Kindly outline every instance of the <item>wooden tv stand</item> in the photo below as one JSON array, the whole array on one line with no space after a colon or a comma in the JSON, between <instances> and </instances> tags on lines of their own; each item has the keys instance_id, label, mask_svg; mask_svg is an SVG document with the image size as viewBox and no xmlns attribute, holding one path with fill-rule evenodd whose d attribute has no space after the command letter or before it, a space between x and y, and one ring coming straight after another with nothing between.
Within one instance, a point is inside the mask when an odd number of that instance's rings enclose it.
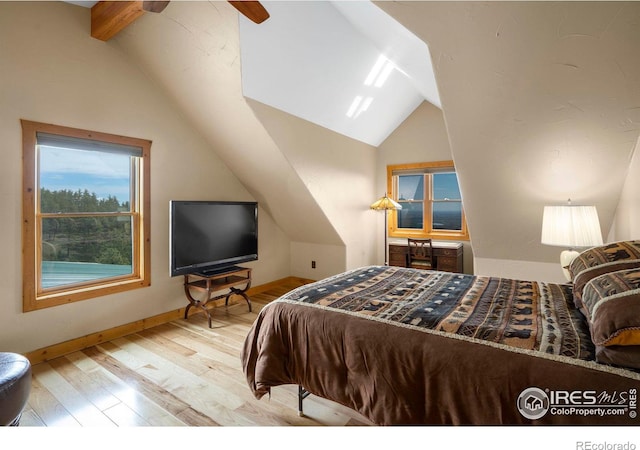
<instances>
[{"instance_id":1,"label":"wooden tv stand","mask_svg":"<svg viewBox=\"0 0 640 450\"><path fill-rule=\"evenodd\" d=\"M208 273L193 273L184 275L184 288L189 304L186 308L184 318L187 319L189 311L191 307L199 307L208 317L209 328L212 327L211 311L206 307L208 303L225 297L225 306L227 306L230 297L235 294L243 297L248 304L249 312L252 311L251 301L246 293L251 285L251 269L237 266L233 266L223 271ZM200 292L205 291L202 300L197 300L191 293L192 290ZM213 296L214 293L228 289L228 292L219 295ZM245 285L243 289L238 289L237 286Z\"/></svg>"}]
</instances>

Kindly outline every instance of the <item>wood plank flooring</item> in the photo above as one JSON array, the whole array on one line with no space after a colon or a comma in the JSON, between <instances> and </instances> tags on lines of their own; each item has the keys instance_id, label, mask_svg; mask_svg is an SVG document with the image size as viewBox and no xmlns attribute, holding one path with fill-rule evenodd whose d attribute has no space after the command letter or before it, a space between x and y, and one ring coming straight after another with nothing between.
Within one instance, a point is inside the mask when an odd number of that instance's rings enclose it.
<instances>
[{"instance_id":1,"label":"wood plank flooring","mask_svg":"<svg viewBox=\"0 0 640 450\"><path fill-rule=\"evenodd\" d=\"M371 425L367 420L354 411L332 402L312 396L304 400L305 417L299 417L297 411L297 385L273 388L271 398L255 399L246 384L239 357L244 339L257 314L264 305L296 286L282 285L263 293L252 296L253 312L249 313L244 299L232 305L214 309L211 330L204 314L196 314L185 320L178 320L34 365L32 391L21 421L21 427L140 427L147 426L170 427L257 426L318 426Z\"/></svg>"}]
</instances>

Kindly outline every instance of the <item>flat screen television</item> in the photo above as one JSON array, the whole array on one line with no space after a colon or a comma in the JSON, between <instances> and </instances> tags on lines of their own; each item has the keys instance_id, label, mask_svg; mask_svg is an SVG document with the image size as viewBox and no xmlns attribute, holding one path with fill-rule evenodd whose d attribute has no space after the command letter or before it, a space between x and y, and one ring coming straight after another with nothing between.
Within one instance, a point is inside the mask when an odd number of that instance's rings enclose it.
<instances>
[{"instance_id":1,"label":"flat screen television","mask_svg":"<svg viewBox=\"0 0 640 450\"><path fill-rule=\"evenodd\" d=\"M258 259L258 209L257 202L197 201L170 201L170 276L198 273L207 275L225 271L237 264Z\"/></svg>"}]
</instances>

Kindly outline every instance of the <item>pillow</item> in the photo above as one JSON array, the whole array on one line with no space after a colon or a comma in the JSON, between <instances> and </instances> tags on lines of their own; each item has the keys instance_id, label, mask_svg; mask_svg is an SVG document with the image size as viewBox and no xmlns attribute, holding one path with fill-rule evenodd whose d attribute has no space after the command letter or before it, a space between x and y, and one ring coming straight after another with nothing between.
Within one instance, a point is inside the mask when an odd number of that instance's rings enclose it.
<instances>
[{"instance_id":1,"label":"pillow","mask_svg":"<svg viewBox=\"0 0 640 450\"><path fill-rule=\"evenodd\" d=\"M588 282L584 289L582 300L582 311L587 319L593 342L596 346L629 346L640 345L640 268L608 273L597 277Z\"/></svg>"},{"instance_id":2,"label":"pillow","mask_svg":"<svg viewBox=\"0 0 640 450\"><path fill-rule=\"evenodd\" d=\"M584 287L590 280L603 274L625 269L640 268L640 240L633 241L621 241L591 248L582 252L571 263L568 269L570 273L573 284L574 300L576 307L581 308L581 300Z\"/></svg>"},{"instance_id":3,"label":"pillow","mask_svg":"<svg viewBox=\"0 0 640 450\"><path fill-rule=\"evenodd\" d=\"M640 240L634 240L630 241L620 241L600 246L593 247L582 252L571 262L568 268L573 279L582 271L589 268L610 263L631 260L640 260Z\"/></svg>"},{"instance_id":4,"label":"pillow","mask_svg":"<svg viewBox=\"0 0 640 450\"><path fill-rule=\"evenodd\" d=\"M640 346L611 346L607 347L601 346L596 346L596 360L601 363L622 367L629 368L640 369Z\"/></svg>"},{"instance_id":5,"label":"pillow","mask_svg":"<svg viewBox=\"0 0 640 450\"><path fill-rule=\"evenodd\" d=\"M601 264L581 271L573 280L573 297L575 306L582 311L582 299L584 288L588 282L595 278L605 274L622 270L640 268L640 259L634 259L632 260L626 260Z\"/></svg>"}]
</instances>

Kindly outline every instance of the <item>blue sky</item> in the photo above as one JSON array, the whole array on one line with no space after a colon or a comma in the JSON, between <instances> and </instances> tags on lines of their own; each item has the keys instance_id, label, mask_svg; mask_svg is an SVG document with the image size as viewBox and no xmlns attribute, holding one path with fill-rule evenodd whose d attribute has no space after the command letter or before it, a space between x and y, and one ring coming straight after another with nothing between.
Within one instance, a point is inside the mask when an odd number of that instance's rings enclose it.
<instances>
[{"instance_id":1,"label":"blue sky","mask_svg":"<svg viewBox=\"0 0 640 450\"><path fill-rule=\"evenodd\" d=\"M455 173L439 173L433 174L434 180L434 199L446 199L459 200L461 197L457 181L457 177ZM406 175L401 177L399 197L405 199L421 199L416 194L416 190L422 191L422 185L423 175Z\"/></svg>"},{"instance_id":2,"label":"blue sky","mask_svg":"<svg viewBox=\"0 0 640 450\"><path fill-rule=\"evenodd\" d=\"M441 173L439 174L434 174L434 198L439 199L448 199L457 200L461 199L456 173Z\"/></svg>"},{"instance_id":3,"label":"blue sky","mask_svg":"<svg viewBox=\"0 0 640 450\"><path fill-rule=\"evenodd\" d=\"M40 187L54 191L64 189L76 191L85 189L95 194L100 198L105 198L110 195L117 197L120 202L129 200L130 185L129 181L130 171L130 156L100 152L64 149L40 146Z\"/></svg>"}]
</instances>

